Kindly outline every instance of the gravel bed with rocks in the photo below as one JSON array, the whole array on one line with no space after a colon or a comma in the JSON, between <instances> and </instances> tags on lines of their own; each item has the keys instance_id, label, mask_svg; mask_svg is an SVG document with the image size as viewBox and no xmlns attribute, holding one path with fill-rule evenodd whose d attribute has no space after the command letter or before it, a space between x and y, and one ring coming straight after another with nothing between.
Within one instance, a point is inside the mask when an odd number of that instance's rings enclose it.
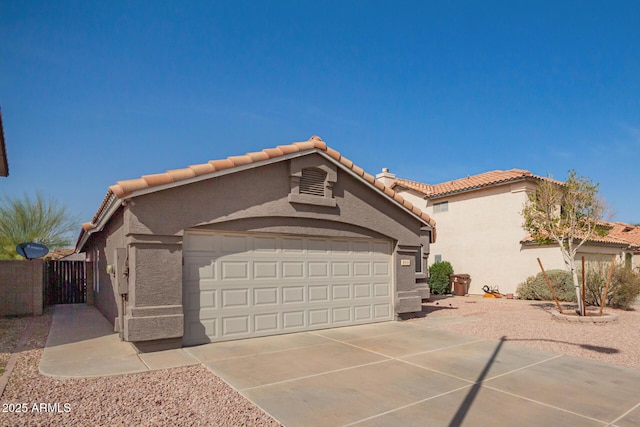
<instances>
[{"instance_id":1,"label":"gravel bed with rocks","mask_svg":"<svg viewBox=\"0 0 640 427\"><path fill-rule=\"evenodd\" d=\"M0 412L0 426L279 426L280 424L201 365L111 377L60 380L40 375L38 368L51 321L51 312L36 319L25 349L21 354L0 401L11 412ZM27 412L15 412L17 404Z\"/></svg>"},{"instance_id":2,"label":"gravel bed with rocks","mask_svg":"<svg viewBox=\"0 0 640 427\"><path fill-rule=\"evenodd\" d=\"M430 301L423 304L423 312L427 317L456 316L476 318L472 321L442 326L443 330L476 337L499 340L504 336L506 341L533 348L555 352L617 365L640 369L640 307L636 306L634 310L624 310L605 308L605 312L618 314L618 321L614 323L599 324L585 323L571 323L553 320L550 312L558 310L554 302L483 298L479 296L457 297L433 297ZM575 309L574 305L563 305L568 310Z\"/></svg>"},{"instance_id":3,"label":"gravel bed with rocks","mask_svg":"<svg viewBox=\"0 0 640 427\"><path fill-rule=\"evenodd\" d=\"M6 367L12 353L15 349L18 342L29 320L29 317L0 317L0 375Z\"/></svg>"}]
</instances>

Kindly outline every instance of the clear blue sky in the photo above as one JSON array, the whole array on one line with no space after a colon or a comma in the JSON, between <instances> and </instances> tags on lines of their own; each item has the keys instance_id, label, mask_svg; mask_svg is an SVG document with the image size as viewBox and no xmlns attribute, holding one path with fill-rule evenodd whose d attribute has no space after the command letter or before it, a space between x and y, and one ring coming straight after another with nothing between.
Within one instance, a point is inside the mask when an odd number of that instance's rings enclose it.
<instances>
[{"instance_id":1,"label":"clear blue sky","mask_svg":"<svg viewBox=\"0 0 640 427\"><path fill-rule=\"evenodd\" d=\"M615 221L640 222L638 171L640 144L640 5L635 1L506 1L502 2L336 1L211 1L201 2L125 1L0 1L0 104L3 113L10 177L0 180L0 193L15 196L40 190L66 204L79 221L90 221L111 183L317 136L373 175L386 166L401 177L431 184L496 169L522 168L563 180L571 168L601 184L601 192L616 212Z\"/></svg>"}]
</instances>

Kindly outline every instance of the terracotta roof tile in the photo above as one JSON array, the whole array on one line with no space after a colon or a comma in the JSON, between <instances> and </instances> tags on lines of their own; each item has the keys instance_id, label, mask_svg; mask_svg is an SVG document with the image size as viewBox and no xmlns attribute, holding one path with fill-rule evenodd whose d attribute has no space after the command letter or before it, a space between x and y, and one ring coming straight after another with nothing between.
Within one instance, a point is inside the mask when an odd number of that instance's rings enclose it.
<instances>
[{"instance_id":1,"label":"terracotta roof tile","mask_svg":"<svg viewBox=\"0 0 640 427\"><path fill-rule=\"evenodd\" d=\"M167 184L173 182L172 175L168 173L164 173L160 174L146 175L142 176L142 178L146 183L150 187L162 185Z\"/></svg>"},{"instance_id":2,"label":"terracotta roof tile","mask_svg":"<svg viewBox=\"0 0 640 427\"><path fill-rule=\"evenodd\" d=\"M329 147L326 148L326 153L331 157L337 161L340 161L341 157L340 153L335 150Z\"/></svg>"},{"instance_id":3,"label":"terracotta roof tile","mask_svg":"<svg viewBox=\"0 0 640 427\"><path fill-rule=\"evenodd\" d=\"M227 158L232 162L234 166L240 166L252 163L253 162L251 157L247 155L244 155L240 156L232 156Z\"/></svg>"},{"instance_id":4,"label":"terracotta roof tile","mask_svg":"<svg viewBox=\"0 0 640 427\"><path fill-rule=\"evenodd\" d=\"M287 145L285 146L278 146L277 148L281 150L284 154L292 154L300 151L299 147L294 145Z\"/></svg>"},{"instance_id":5,"label":"terracotta roof tile","mask_svg":"<svg viewBox=\"0 0 640 427\"><path fill-rule=\"evenodd\" d=\"M167 171L167 174L171 175L174 182L177 181L183 180L195 177L195 175L194 171L188 168L183 168L185 169L181 169L171 170Z\"/></svg>"},{"instance_id":6,"label":"terracotta roof tile","mask_svg":"<svg viewBox=\"0 0 640 427\"><path fill-rule=\"evenodd\" d=\"M234 165L232 161L228 159L222 159L218 160L214 160L207 162L215 169L213 170L218 171L234 167Z\"/></svg>"},{"instance_id":7,"label":"terracotta roof tile","mask_svg":"<svg viewBox=\"0 0 640 427\"><path fill-rule=\"evenodd\" d=\"M250 158L252 162L256 162L264 160L268 160L270 157L266 152L262 151L258 152L254 152L248 153L245 155Z\"/></svg>"},{"instance_id":8,"label":"terracotta roof tile","mask_svg":"<svg viewBox=\"0 0 640 427\"><path fill-rule=\"evenodd\" d=\"M221 169L209 163L204 163L206 164L198 164L189 166L190 169L194 172L196 176L199 176L214 172L215 171ZM231 161L231 166L228 167L233 167L233 163Z\"/></svg>"},{"instance_id":9,"label":"terracotta roof tile","mask_svg":"<svg viewBox=\"0 0 640 427\"><path fill-rule=\"evenodd\" d=\"M278 157L284 155L284 152L278 148L269 148L267 149L261 150L269 156L269 158Z\"/></svg>"},{"instance_id":10,"label":"terracotta roof tile","mask_svg":"<svg viewBox=\"0 0 640 427\"><path fill-rule=\"evenodd\" d=\"M365 172L364 171L363 169L354 164L353 163L351 170L359 176L363 176Z\"/></svg>"},{"instance_id":11,"label":"terracotta roof tile","mask_svg":"<svg viewBox=\"0 0 640 427\"><path fill-rule=\"evenodd\" d=\"M314 136L307 141L265 149L259 152L253 152L240 156L234 156L219 160L212 160L207 163L192 165L186 168L170 170L164 173L147 175L140 178L120 181L110 187L91 223L83 223L82 228L85 233L93 229L110 214L110 207L117 201L137 191L167 184L175 183L218 171L282 156L308 150L319 149L346 167L391 198L433 227L433 234L435 242L435 221L422 211L391 189L378 181L372 176L336 151L327 146L321 138ZM83 233L81 233L78 242L82 239Z\"/></svg>"},{"instance_id":12,"label":"terracotta roof tile","mask_svg":"<svg viewBox=\"0 0 640 427\"><path fill-rule=\"evenodd\" d=\"M421 193L428 197L435 197L470 190L483 188L488 186L500 184L529 178L539 180L549 180L560 184L561 182L548 178L532 174L530 171L518 169L505 170L496 170L487 172L437 184L428 184L397 178L391 188L399 187L403 187L412 189Z\"/></svg>"},{"instance_id":13,"label":"terracotta roof tile","mask_svg":"<svg viewBox=\"0 0 640 427\"><path fill-rule=\"evenodd\" d=\"M344 165L350 169L353 167L353 162L346 158L341 156L339 161Z\"/></svg>"}]
</instances>

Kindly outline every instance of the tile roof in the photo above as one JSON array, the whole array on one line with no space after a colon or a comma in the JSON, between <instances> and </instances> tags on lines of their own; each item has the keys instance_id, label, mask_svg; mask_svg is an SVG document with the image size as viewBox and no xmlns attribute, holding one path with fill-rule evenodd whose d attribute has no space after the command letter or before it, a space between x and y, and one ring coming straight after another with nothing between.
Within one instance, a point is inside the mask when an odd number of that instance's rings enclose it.
<instances>
[{"instance_id":1,"label":"tile roof","mask_svg":"<svg viewBox=\"0 0 640 427\"><path fill-rule=\"evenodd\" d=\"M605 229L606 234L602 236L598 235L592 236L588 241L592 243L598 243L618 246L635 251L640 251L640 227L633 226L628 224L620 223L621 222L615 223L602 222L600 225ZM521 240L521 243L534 243L533 239L530 235Z\"/></svg>"},{"instance_id":2,"label":"tile roof","mask_svg":"<svg viewBox=\"0 0 640 427\"><path fill-rule=\"evenodd\" d=\"M193 165L181 169L169 170L164 173L143 176L139 178L120 181L110 187L91 222L82 223L82 229L78 242L82 239L84 233L89 232L98 227L103 220L108 219L110 212L116 202L129 196L136 192L175 183L179 183L200 177L217 172L278 158L286 155L313 150L319 150L357 175L392 199L433 228L433 238L435 242L435 221L424 212L394 191L390 187L386 187L372 176L336 151L327 146L325 142L318 136L312 136L309 140L265 149L257 152L251 152L241 156L232 156L225 159L213 160L206 163Z\"/></svg>"},{"instance_id":3,"label":"tile roof","mask_svg":"<svg viewBox=\"0 0 640 427\"><path fill-rule=\"evenodd\" d=\"M2 113L0 109L0 176L8 177L9 173L8 161L6 151L5 140L2 119Z\"/></svg>"},{"instance_id":4,"label":"tile roof","mask_svg":"<svg viewBox=\"0 0 640 427\"><path fill-rule=\"evenodd\" d=\"M635 226L625 223L618 222L614 223L610 223L611 229L608 234L610 236L619 240L627 242L630 246L635 247L635 251L640 251L640 226Z\"/></svg>"},{"instance_id":5,"label":"tile roof","mask_svg":"<svg viewBox=\"0 0 640 427\"><path fill-rule=\"evenodd\" d=\"M437 184L428 184L397 178L391 186L392 188L401 187L412 189L421 193L427 197L436 197L466 191L474 190L494 185L504 184L510 182L526 179L543 180L550 180L554 182L561 183L558 181L533 174L529 171L520 169L511 169L506 171L500 170L496 170L441 183Z\"/></svg>"}]
</instances>

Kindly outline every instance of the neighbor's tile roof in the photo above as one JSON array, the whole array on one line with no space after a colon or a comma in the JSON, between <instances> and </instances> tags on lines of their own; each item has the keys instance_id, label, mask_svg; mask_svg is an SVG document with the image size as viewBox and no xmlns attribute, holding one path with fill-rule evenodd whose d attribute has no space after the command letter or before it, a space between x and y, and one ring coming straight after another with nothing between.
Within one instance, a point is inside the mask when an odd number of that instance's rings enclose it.
<instances>
[{"instance_id":1,"label":"neighbor's tile roof","mask_svg":"<svg viewBox=\"0 0 640 427\"><path fill-rule=\"evenodd\" d=\"M412 189L421 193L428 197L436 197L458 192L478 189L494 185L502 184L529 178L539 180L550 180L559 183L558 181L532 174L530 171L517 169L504 170L496 170L476 175L472 175L462 178L433 185L397 178L391 186L392 188L401 187Z\"/></svg>"},{"instance_id":2,"label":"neighbor's tile roof","mask_svg":"<svg viewBox=\"0 0 640 427\"><path fill-rule=\"evenodd\" d=\"M612 227L608 234L610 236L623 241L628 242L630 246L634 246L638 249L640 249L640 227L631 225L625 223L617 222L615 223L610 223L611 227Z\"/></svg>"},{"instance_id":3,"label":"neighbor's tile roof","mask_svg":"<svg viewBox=\"0 0 640 427\"><path fill-rule=\"evenodd\" d=\"M598 243L621 246L635 251L640 249L640 227L636 227L631 225L618 222L619 223L613 223L603 222L599 225L606 229L606 234L602 236L598 235L593 236L587 241L594 243ZM521 243L532 243L535 241L530 235L521 240Z\"/></svg>"},{"instance_id":4,"label":"neighbor's tile roof","mask_svg":"<svg viewBox=\"0 0 640 427\"><path fill-rule=\"evenodd\" d=\"M107 210L116 199L122 199L137 191L182 181L219 171L279 157L289 154L317 149L322 151L332 158L337 161L394 200L433 227L435 232L435 221L424 212L405 199L390 188L385 186L341 154L327 146L325 142L318 136L313 136L307 141L294 143L273 148L268 148L258 152L252 152L239 156L234 156L219 160L212 160L206 163L193 165L186 168L171 170L164 173L142 176L141 178L119 181L110 187L100 207L90 223L85 223L81 225L85 232L94 229L105 215Z\"/></svg>"}]
</instances>

